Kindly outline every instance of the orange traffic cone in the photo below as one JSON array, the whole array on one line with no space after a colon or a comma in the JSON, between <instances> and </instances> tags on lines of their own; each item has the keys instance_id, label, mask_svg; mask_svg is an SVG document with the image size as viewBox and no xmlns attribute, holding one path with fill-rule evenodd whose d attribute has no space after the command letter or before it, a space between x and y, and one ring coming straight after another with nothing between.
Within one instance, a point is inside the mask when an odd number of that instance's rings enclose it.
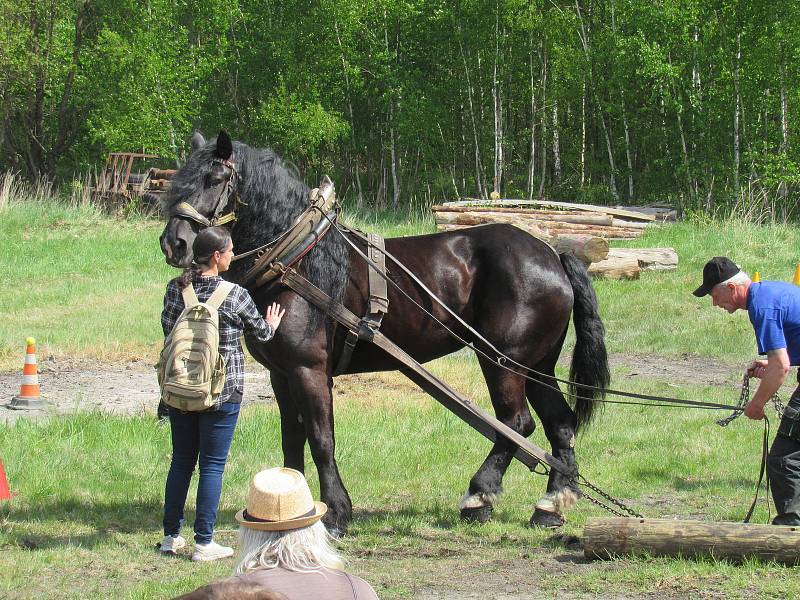
<instances>
[{"instance_id":1,"label":"orange traffic cone","mask_svg":"<svg viewBox=\"0 0 800 600\"><path fill-rule=\"evenodd\" d=\"M798 264L794 275L793 282L796 285L800 286L800 264Z\"/></svg>"},{"instance_id":2,"label":"orange traffic cone","mask_svg":"<svg viewBox=\"0 0 800 600\"><path fill-rule=\"evenodd\" d=\"M11 498L11 494L3 467L2 460L0 460L0 500L7 500Z\"/></svg>"},{"instance_id":3,"label":"orange traffic cone","mask_svg":"<svg viewBox=\"0 0 800 600\"><path fill-rule=\"evenodd\" d=\"M760 273L757 271L754 272L751 282L752 281L753 283L757 283L761 281Z\"/></svg>"},{"instance_id":4,"label":"orange traffic cone","mask_svg":"<svg viewBox=\"0 0 800 600\"><path fill-rule=\"evenodd\" d=\"M38 379L37 364L35 352L35 338L29 337L26 341L27 346L26 355L23 371L23 382L21 386L19 395L15 396L10 403L10 408L19 409L37 409L42 408L46 405L45 401L40 398L40 389Z\"/></svg>"}]
</instances>

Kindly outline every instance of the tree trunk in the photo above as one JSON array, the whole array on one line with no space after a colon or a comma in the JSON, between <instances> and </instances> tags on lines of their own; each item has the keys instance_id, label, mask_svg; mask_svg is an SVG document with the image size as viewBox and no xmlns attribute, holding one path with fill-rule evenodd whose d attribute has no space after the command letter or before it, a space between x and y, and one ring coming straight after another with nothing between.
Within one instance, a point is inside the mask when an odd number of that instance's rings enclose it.
<instances>
[{"instance_id":1,"label":"tree trunk","mask_svg":"<svg viewBox=\"0 0 800 600\"><path fill-rule=\"evenodd\" d=\"M528 200L533 199L533 191L535 174L536 142L536 120L537 106L535 89L534 70L533 45L533 34L532 30L530 35L529 58L530 96L530 106L531 110L530 121L530 145L527 194Z\"/></svg>"},{"instance_id":2,"label":"tree trunk","mask_svg":"<svg viewBox=\"0 0 800 600\"><path fill-rule=\"evenodd\" d=\"M541 58L542 62L541 89L541 100L543 108L541 122L541 130L542 150L540 153L541 159L540 182L538 193L538 198L543 198L546 178L547 159L546 144L547 129L546 128L546 96L547 74L547 49L543 45Z\"/></svg>"},{"instance_id":3,"label":"tree trunk","mask_svg":"<svg viewBox=\"0 0 800 600\"><path fill-rule=\"evenodd\" d=\"M476 121L475 116L473 98L473 89L470 78L466 57L461 39L462 35L460 21L459 24L459 47L464 68L469 108L469 113L471 121L475 153L476 184L478 196L486 199L485 187L484 189L482 174L482 167Z\"/></svg>"},{"instance_id":4,"label":"tree trunk","mask_svg":"<svg viewBox=\"0 0 800 600\"><path fill-rule=\"evenodd\" d=\"M350 167L355 177L357 197L357 207L361 208L363 201L363 192L360 178L358 153L355 132L356 128L352 103L352 95L345 56L338 25L338 19L334 23L337 40L340 51L340 58L342 65L345 82L346 97L351 128L351 134L350 138L351 146L351 154Z\"/></svg>"},{"instance_id":5,"label":"tree trunk","mask_svg":"<svg viewBox=\"0 0 800 600\"><path fill-rule=\"evenodd\" d=\"M395 103L393 92L389 101L389 122L388 122L390 134L390 156L391 162L390 166L393 186L393 198L392 205L395 210L399 207L399 201L401 192L398 171L399 166L397 157L394 118L394 113ZM388 19L387 12L384 8L384 31L385 51L389 56L388 31Z\"/></svg>"},{"instance_id":6,"label":"tree trunk","mask_svg":"<svg viewBox=\"0 0 800 600\"><path fill-rule=\"evenodd\" d=\"M740 75L741 45L741 33L737 33L736 40L737 45L736 60L734 71L734 82L735 104L733 128L733 143L734 165L734 183L736 196L738 201L741 192L739 172L740 168L740 121L741 103L739 79Z\"/></svg>"},{"instance_id":7,"label":"tree trunk","mask_svg":"<svg viewBox=\"0 0 800 600\"><path fill-rule=\"evenodd\" d=\"M580 160L580 187L583 188L585 183L586 155L586 82L584 81L582 85L581 110L581 137Z\"/></svg>"},{"instance_id":8,"label":"tree trunk","mask_svg":"<svg viewBox=\"0 0 800 600\"><path fill-rule=\"evenodd\" d=\"M615 174L616 169L615 165L611 140L602 107L594 84L594 80L591 65L591 55L589 47L589 40L578 0L576 0L575 5L579 26L579 35L583 51L588 65L590 65L589 74L589 82L593 98L598 111L602 130L605 138L610 170L609 177L609 188L615 200L619 202L619 196L616 185Z\"/></svg>"},{"instance_id":9,"label":"tree trunk","mask_svg":"<svg viewBox=\"0 0 800 600\"><path fill-rule=\"evenodd\" d=\"M553 111L552 115L553 121L553 131L552 135L553 151L553 171L554 183L559 186L561 182L561 163L559 137L558 110L558 103L557 99L553 99Z\"/></svg>"},{"instance_id":10,"label":"tree trunk","mask_svg":"<svg viewBox=\"0 0 800 600\"><path fill-rule=\"evenodd\" d=\"M796 527L725 522L709 522L681 520L619 518L592 518L584 526L583 539L585 557L593 558L613 558L620 555L641 554L660 556L712 556L716 559L732 559L740 561L748 557L756 557L764 561L773 561L794 565L800 563L800 531Z\"/></svg>"},{"instance_id":11,"label":"tree trunk","mask_svg":"<svg viewBox=\"0 0 800 600\"><path fill-rule=\"evenodd\" d=\"M497 1L496 6L495 49L495 55L492 90L494 110L494 168L493 191L499 198L501 193L503 170L503 127L502 104L502 93L498 78L498 72L500 57L500 39L499 16L500 7Z\"/></svg>"}]
</instances>

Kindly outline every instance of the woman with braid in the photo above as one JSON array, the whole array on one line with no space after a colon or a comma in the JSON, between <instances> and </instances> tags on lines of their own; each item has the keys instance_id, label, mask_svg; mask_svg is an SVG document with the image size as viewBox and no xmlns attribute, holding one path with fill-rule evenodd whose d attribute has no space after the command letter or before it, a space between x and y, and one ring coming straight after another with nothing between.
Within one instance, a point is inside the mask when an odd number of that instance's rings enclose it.
<instances>
[{"instance_id":1,"label":"woman with braid","mask_svg":"<svg viewBox=\"0 0 800 600\"><path fill-rule=\"evenodd\" d=\"M243 332L263 343L273 338L285 311L276 303L272 303L263 319L248 292L235 284L219 308L219 352L227 364L224 386L213 407L204 411L184 412L171 406L167 407L171 430L172 458L166 482L163 524L164 537L159 550L166 554L175 554L187 544L179 533L184 517L184 506L195 465L199 463L199 476L194 527L195 549L191 558L196 561L216 560L233 556L233 549L213 542L213 534L221 491L222 477L242 399L244 376L244 357L240 339ZM183 290L191 284L199 301L206 302L222 281L220 274L228 270L233 254L233 245L229 232L220 226L203 229L196 237L192 247L195 259L192 266L167 285L161 321L165 337L170 334L184 309Z\"/></svg>"}]
</instances>

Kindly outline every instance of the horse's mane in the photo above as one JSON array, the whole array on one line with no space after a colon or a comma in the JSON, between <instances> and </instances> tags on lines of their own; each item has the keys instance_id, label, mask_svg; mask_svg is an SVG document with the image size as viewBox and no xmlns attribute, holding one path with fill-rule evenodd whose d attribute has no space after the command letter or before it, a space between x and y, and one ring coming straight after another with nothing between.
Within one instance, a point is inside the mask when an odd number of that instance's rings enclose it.
<instances>
[{"instance_id":1,"label":"horse's mane","mask_svg":"<svg viewBox=\"0 0 800 600\"><path fill-rule=\"evenodd\" d=\"M258 247L271 240L290 227L296 217L307 207L310 188L288 170L279 156L270 149L252 148L240 142L234 142L233 160L240 176L238 193L242 203L236 206L237 221L232 230L235 253L240 254ZM336 232L331 231L303 258L300 269L308 279L334 299L340 300L346 286L349 267L348 255L344 242ZM211 142L193 152L186 163L175 175L164 207L166 212L180 200L196 197L211 167L216 143ZM230 278L235 281L253 264L254 259L247 258L231 265Z\"/></svg>"}]
</instances>

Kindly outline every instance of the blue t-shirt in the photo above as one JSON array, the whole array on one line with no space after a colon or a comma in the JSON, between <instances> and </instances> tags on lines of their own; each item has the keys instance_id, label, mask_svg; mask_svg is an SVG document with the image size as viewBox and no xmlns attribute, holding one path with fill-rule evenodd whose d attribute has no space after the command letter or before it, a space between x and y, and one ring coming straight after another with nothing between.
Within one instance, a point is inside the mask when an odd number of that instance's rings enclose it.
<instances>
[{"instance_id":1,"label":"blue t-shirt","mask_svg":"<svg viewBox=\"0 0 800 600\"><path fill-rule=\"evenodd\" d=\"M789 283L776 281L763 281L749 285L747 301L747 308L750 320L754 328L759 354L765 354L772 350L786 348L792 366L800 365L800 287Z\"/></svg>"}]
</instances>

